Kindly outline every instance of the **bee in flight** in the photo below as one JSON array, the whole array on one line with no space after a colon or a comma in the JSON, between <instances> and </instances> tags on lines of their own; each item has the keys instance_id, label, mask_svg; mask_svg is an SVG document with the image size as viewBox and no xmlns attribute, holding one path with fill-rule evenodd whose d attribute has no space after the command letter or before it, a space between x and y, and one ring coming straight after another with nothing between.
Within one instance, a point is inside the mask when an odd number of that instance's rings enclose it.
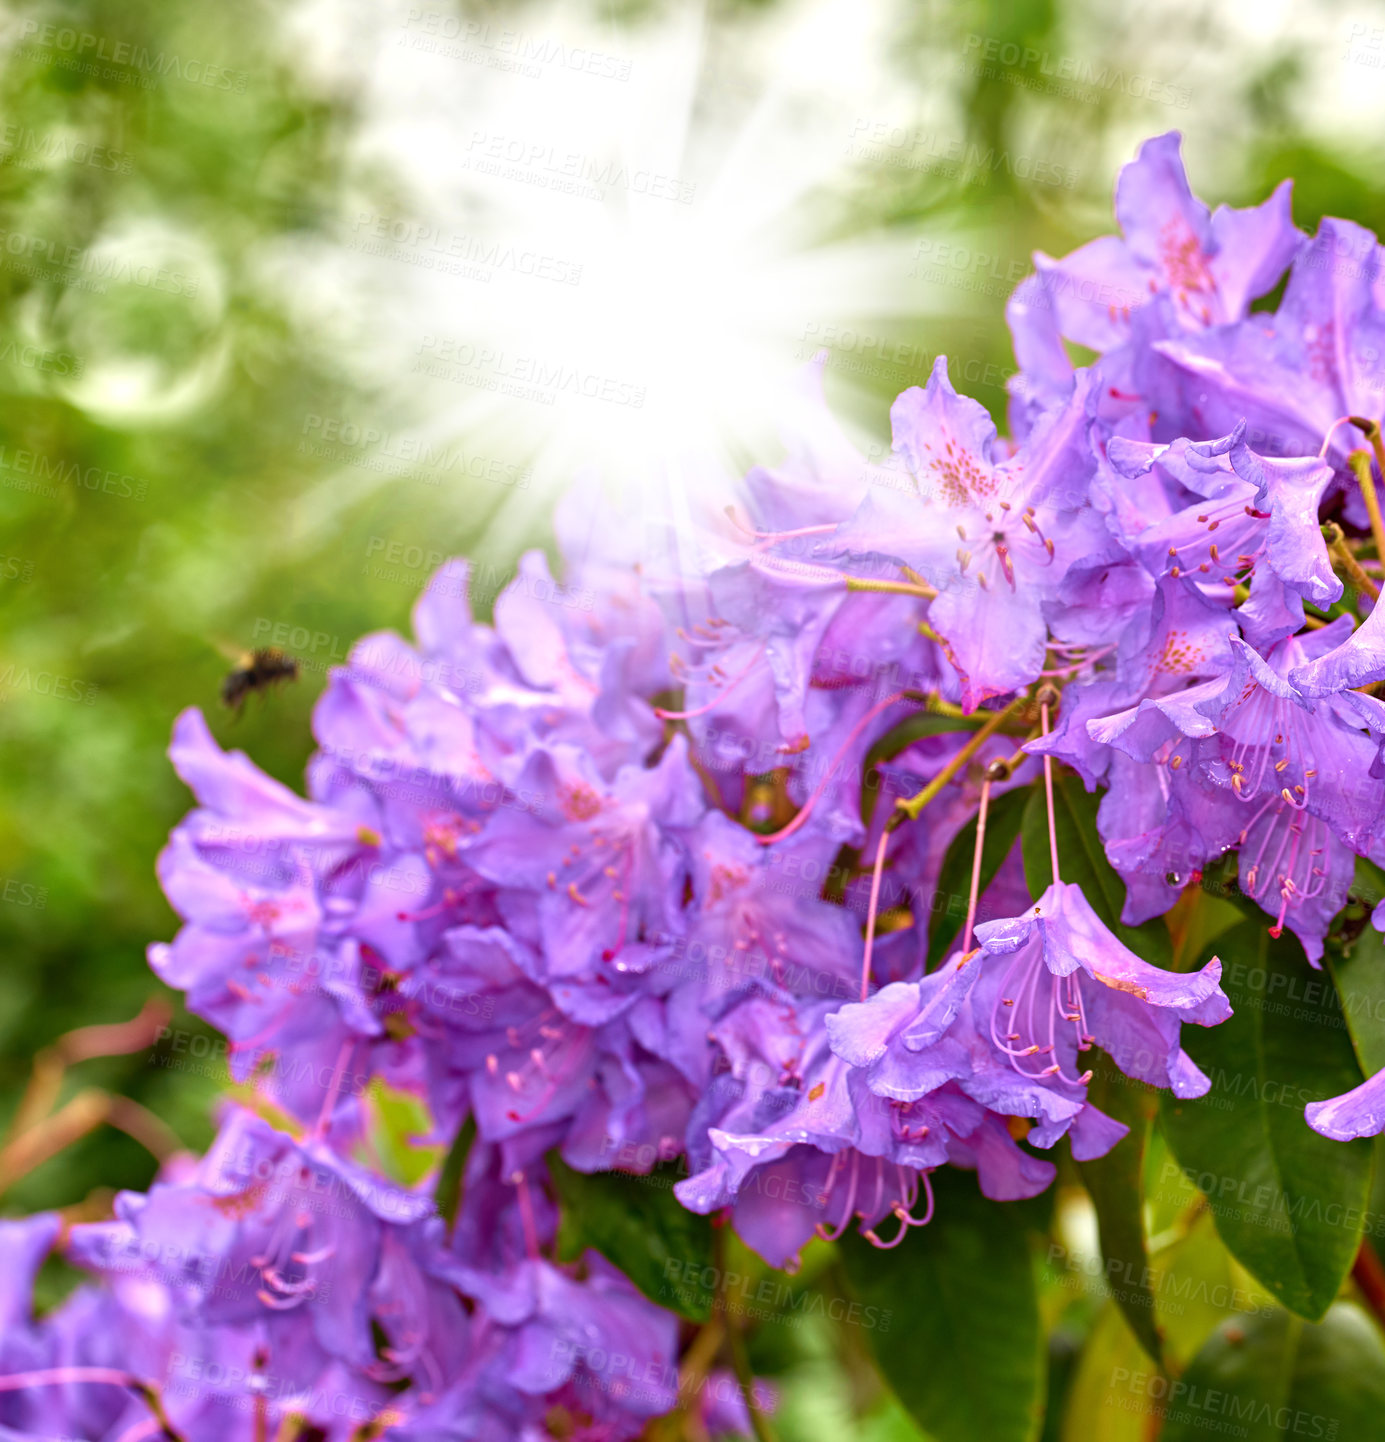
<instances>
[{"instance_id":1,"label":"bee in flight","mask_svg":"<svg viewBox=\"0 0 1385 1442\"><path fill-rule=\"evenodd\" d=\"M260 648L242 655L236 667L227 674L221 683L221 702L240 716L247 696L256 692L263 695L273 686L281 682L297 680L299 672L298 661L275 648Z\"/></svg>"}]
</instances>

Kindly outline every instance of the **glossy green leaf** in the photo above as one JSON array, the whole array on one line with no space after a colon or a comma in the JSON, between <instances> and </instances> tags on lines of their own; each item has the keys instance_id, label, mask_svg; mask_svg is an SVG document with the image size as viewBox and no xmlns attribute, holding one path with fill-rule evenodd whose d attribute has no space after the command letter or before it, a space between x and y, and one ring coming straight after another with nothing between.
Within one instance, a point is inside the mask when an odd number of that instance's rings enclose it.
<instances>
[{"instance_id":1,"label":"glossy green leaf","mask_svg":"<svg viewBox=\"0 0 1385 1442\"><path fill-rule=\"evenodd\" d=\"M1362 1080L1335 993L1326 974L1313 971L1293 937L1270 938L1266 922L1247 920L1223 935L1216 946L1223 963L1223 984L1235 1015L1213 1028L1183 1027L1183 1046L1212 1081L1209 1094L1193 1101L1162 1096L1160 1118L1173 1154L1206 1195L1226 1247L1286 1306L1311 1320L1320 1318L1334 1299L1357 1251L1371 1174L1370 1142L1337 1143L1315 1134L1304 1121L1305 1104L1348 1091Z\"/></svg>"},{"instance_id":2,"label":"glossy green leaf","mask_svg":"<svg viewBox=\"0 0 1385 1442\"><path fill-rule=\"evenodd\" d=\"M1182 1373L1216 1327L1227 1318L1279 1308L1276 1302L1230 1253L1217 1232L1213 1216L1200 1205L1186 1217L1178 1235L1154 1249L1151 1258L1165 1370L1174 1376Z\"/></svg>"},{"instance_id":3,"label":"glossy green leaf","mask_svg":"<svg viewBox=\"0 0 1385 1442\"><path fill-rule=\"evenodd\" d=\"M1358 856L1355 860L1353 881L1351 889L1351 896L1373 909L1385 896L1385 871L1367 858Z\"/></svg>"},{"instance_id":4,"label":"glossy green leaf","mask_svg":"<svg viewBox=\"0 0 1385 1442\"><path fill-rule=\"evenodd\" d=\"M937 1442L1027 1442L1037 1434L1045 1383L1033 1269L1025 1233L1006 1206L981 1198L973 1175L945 1167L933 1175L937 1203L933 1222L910 1235L896 1250L880 1251L852 1231L839 1243L851 1288L864 1306L877 1309L866 1333L881 1371L903 1406Z\"/></svg>"},{"instance_id":5,"label":"glossy green leaf","mask_svg":"<svg viewBox=\"0 0 1385 1442\"><path fill-rule=\"evenodd\" d=\"M1329 948L1324 962L1332 978L1359 1064L1364 1074L1371 1075L1385 1067L1385 936L1368 924L1344 955Z\"/></svg>"},{"instance_id":6,"label":"glossy green leaf","mask_svg":"<svg viewBox=\"0 0 1385 1442\"><path fill-rule=\"evenodd\" d=\"M1112 1379L1154 1373L1153 1367L1117 1307L1103 1307L1090 1331L1069 1387L1060 1430L1061 1442L1148 1442L1145 1420L1135 1408L1113 1405Z\"/></svg>"},{"instance_id":7,"label":"glossy green leaf","mask_svg":"<svg viewBox=\"0 0 1385 1442\"><path fill-rule=\"evenodd\" d=\"M690 1212L678 1202L671 1189L680 1174L671 1166L659 1167L647 1177L618 1172L583 1173L570 1169L554 1152L547 1158L562 1212L557 1251L561 1261L574 1260L590 1247L622 1270L636 1287L653 1301L696 1322L710 1318L714 1293L711 1227L708 1219Z\"/></svg>"},{"instance_id":8,"label":"glossy green leaf","mask_svg":"<svg viewBox=\"0 0 1385 1442\"><path fill-rule=\"evenodd\" d=\"M1054 771L1054 826L1062 881L1078 884L1095 912L1129 949L1151 963L1168 968L1171 960L1171 945L1167 928L1158 918L1133 928L1119 921L1125 898L1125 885L1108 861L1095 821L1101 797L1087 793L1075 777ZM1033 788L1022 821L1021 838L1025 876L1032 896L1037 898L1053 881L1046 797L1042 783Z\"/></svg>"},{"instance_id":9,"label":"glossy green leaf","mask_svg":"<svg viewBox=\"0 0 1385 1442\"><path fill-rule=\"evenodd\" d=\"M1321 1323L1313 1324L1278 1310L1224 1322L1206 1343L1184 1375L1165 1389L1131 1378L1119 1379L1130 1392L1142 1391L1150 1414L1166 1418L1159 1442L1201 1442L1218 1433L1251 1442L1275 1442L1284 1438L1315 1438L1346 1442L1380 1437L1385 1429L1385 1349L1378 1331L1356 1305L1344 1302L1332 1307Z\"/></svg>"},{"instance_id":10,"label":"glossy green leaf","mask_svg":"<svg viewBox=\"0 0 1385 1442\"><path fill-rule=\"evenodd\" d=\"M1131 1129L1105 1156L1078 1164L1079 1173L1096 1209L1100 1243L1112 1296L1142 1346L1156 1362L1162 1358L1162 1345L1150 1283L1151 1271L1143 1219L1143 1175L1147 1141L1156 1101L1152 1090L1129 1081L1103 1056L1093 1063L1094 1076L1088 1090L1088 1101Z\"/></svg>"},{"instance_id":11,"label":"glossy green leaf","mask_svg":"<svg viewBox=\"0 0 1385 1442\"><path fill-rule=\"evenodd\" d=\"M928 965L930 970L944 959L962 927L965 915L965 901L969 896L977 830L975 817L954 837L945 854L938 877L936 893L943 902L933 914L930 930ZM1030 788L1016 788L991 797L988 809L986 835L982 850L980 891L983 895L1018 839ZM960 898L964 905L960 908L951 904L954 898Z\"/></svg>"}]
</instances>

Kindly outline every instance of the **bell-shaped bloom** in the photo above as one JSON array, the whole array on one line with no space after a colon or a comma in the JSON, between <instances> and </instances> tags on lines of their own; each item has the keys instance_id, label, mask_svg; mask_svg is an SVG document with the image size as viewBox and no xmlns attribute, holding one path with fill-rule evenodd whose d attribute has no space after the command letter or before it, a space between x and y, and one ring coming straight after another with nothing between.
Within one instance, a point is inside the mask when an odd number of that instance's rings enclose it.
<instances>
[{"instance_id":1,"label":"bell-shaped bloom","mask_svg":"<svg viewBox=\"0 0 1385 1442\"><path fill-rule=\"evenodd\" d=\"M1363 443L1355 427L1336 424L1350 415L1379 418L1385 398L1385 373L1380 366L1385 347L1384 253L1373 234L1347 221L1324 218L1314 239L1297 253L1282 301L1273 313L1256 313L1232 324L1157 342L1154 349L1187 376L1187 413L1171 419L1197 438L1224 434L1244 419L1249 444L1282 456L1310 456L1322 450L1342 475L1347 452Z\"/></svg>"},{"instance_id":2,"label":"bell-shaped bloom","mask_svg":"<svg viewBox=\"0 0 1385 1442\"><path fill-rule=\"evenodd\" d=\"M271 1339L307 1333L326 1354L368 1371L379 1362L376 1338L382 1333L416 1359L430 1349L439 1365L457 1335L416 1341L410 1330L422 1321L416 1294L426 1290L417 1261L406 1260L417 1241L410 1231L434 1211L431 1200L384 1181L336 1156L324 1143L299 1143L248 1113L232 1112L211 1150L188 1181L155 1184L148 1195L121 1193L112 1222L74 1227L68 1251L77 1263L113 1275L146 1275L170 1289L181 1321L198 1325L260 1325ZM465 1317L457 1308L451 1325L464 1330Z\"/></svg>"},{"instance_id":3,"label":"bell-shaped bloom","mask_svg":"<svg viewBox=\"0 0 1385 1442\"><path fill-rule=\"evenodd\" d=\"M1079 771L1090 791L1108 774L1113 752L1107 734L1093 723L1150 699L1177 695L1199 680L1220 681L1234 661L1230 639L1236 632L1226 610L1198 588L1166 576L1153 587L1146 603L1138 606L1112 646L1078 652L1084 664L1064 690L1057 722L1050 734L1024 743L1030 756L1050 755Z\"/></svg>"},{"instance_id":4,"label":"bell-shaped bloom","mask_svg":"<svg viewBox=\"0 0 1385 1442\"><path fill-rule=\"evenodd\" d=\"M1342 595L1343 586L1333 571L1319 525L1319 507L1333 476L1332 468L1316 458L1286 459L1258 455L1244 443L1242 426L1227 436L1211 442L1176 441L1168 446L1111 445L1108 450L1113 465L1135 494L1149 495L1148 472L1155 468L1165 482L1160 495L1182 490L1188 501L1134 529L1129 518L1117 517L1124 543L1151 576L1180 578L1214 597L1224 597L1238 585L1248 585L1251 595L1236 612L1245 634L1256 645L1266 647L1303 627L1303 599L1324 609Z\"/></svg>"},{"instance_id":5,"label":"bell-shaped bloom","mask_svg":"<svg viewBox=\"0 0 1385 1442\"><path fill-rule=\"evenodd\" d=\"M712 1030L728 1059L732 1075L706 1093L698 1120L716 1122L690 1141L691 1176L674 1188L682 1203L700 1214L731 1206L738 1235L772 1265L796 1267L799 1250L814 1234L835 1237L853 1223L877 1246L899 1245L910 1227L924 1225L932 1216L931 1169L950 1161L977 1169L983 1192L1000 1200L1033 1195L1047 1187L1054 1169L1017 1148L1001 1119L948 1083L951 1072L946 1063L936 1068L930 1090L907 1100L877 1096L867 1087L864 1075L833 1053L823 1021L834 1002L786 1010L765 1002L746 1002Z\"/></svg>"},{"instance_id":6,"label":"bell-shaped bloom","mask_svg":"<svg viewBox=\"0 0 1385 1442\"><path fill-rule=\"evenodd\" d=\"M974 932L978 946L966 955L958 953L918 983L889 985L865 1002L849 1005L827 1020L833 1051L859 1072L873 1094L908 1102L925 1097L940 1084L954 1087L995 1113L1032 1119L1028 1141L1045 1148L1067 1134L1075 1156L1083 1160L1104 1154L1126 1130L1089 1103L1081 1054L1094 1044L1101 1045L1130 1077L1186 1095L1199 1095L1208 1085L1178 1044L1183 1020L1210 1026L1230 1013L1218 984L1220 965L1214 961L1194 977L1166 973L1134 956L1099 920L1077 886L1059 882L1021 916L982 923Z\"/></svg>"},{"instance_id":7,"label":"bell-shaped bloom","mask_svg":"<svg viewBox=\"0 0 1385 1442\"><path fill-rule=\"evenodd\" d=\"M1337 641L1336 645L1325 651L1315 647L1316 654L1291 670L1290 679L1302 693L1312 696L1332 696L1366 687L1385 678L1385 611L1378 603L1370 610L1357 628ZM1344 694L1341 699L1352 706L1359 703L1348 694ZM1370 724L1367 712L1363 710L1362 717Z\"/></svg>"},{"instance_id":8,"label":"bell-shaped bloom","mask_svg":"<svg viewBox=\"0 0 1385 1442\"><path fill-rule=\"evenodd\" d=\"M1115 213L1123 235L1100 237L1058 261L1037 253L1035 266L1062 336L1103 353L1130 339L1132 314L1156 296L1167 296L1179 327L1198 331L1244 318L1252 300L1272 290L1304 239L1291 220L1291 182L1286 181L1260 206L1239 210L1220 205L1214 214L1191 191L1180 152L1180 134L1169 132L1143 142L1135 160L1122 168L1116 186Z\"/></svg>"},{"instance_id":9,"label":"bell-shaped bloom","mask_svg":"<svg viewBox=\"0 0 1385 1442\"><path fill-rule=\"evenodd\" d=\"M1044 608L1055 601L1068 568L1080 559L1090 565L1106 551L1115 560L1119 552L1087 497L1096 462L1088 440L1087 382L1082 378L1068 400L1045 416L1016 455L1001 459L994 424L983 406L956 393L948 379L945 357L938 357L926 389L912 388L897 399L891 411L895 447L906 463L915 488L912 494L882 491L870 495L832 541L847 556L886 561L916 573L940 592L928 608L928 624L942 639L946 656L961 678L963 705L969 711L990 697L1007 694L1032 681L1043 667L1047 636Z\"/></svg>"},{"instance_id":10,"label":"bell-shaped bloom","mask_svg":"<svg viewBox=\"0 0 1385 1442\"><path fill-rule=\"evenodd\" d=\"M873 1094L913 1107L927 1102L937 1088L962 1092L993 1114L1033 1119L1026 1141L1045 1148L1068 1134L1079 1160L1103 1154L1126 1130L1086 1103L1085 1078L1071 1080L1040 1069L1021 1069L1012 1064L1007 1041L988 1035L987 1023L999 974L989 974L982 951L953 955L945 965L914 984L891 984L865 1002L848 1005L826 1021L834 1053L858 1072ZM972 999L979 992L980 1006Z\"/></svg>"},{"instance_id":11,"label":"bell-shaped bloom","mask_svg":"<svg viewBox=\"0 0 1385 1442\"><path fill-rule=\"evenodd\" d=\"M216 1025L231 1039L230 1065L236 1080L246 1080L268 1056L279 1059L272 1086L278 1100L303 1119L314 1118L324 1099L324 1083L343 1048L387 1035L381 1000L386 978L406 975L423 955L412 908L426 904L434 885L429 866L418 853L391 849L380 832L377 813L306 802L257 770L242 754L220 752L199 713L189 711L178 719L170 755L203 804L175 830L157 865L163 888L185 923L172 943L151 946L149 963L165 982L187 991L189 1009Z\"/></svg>"},{"instance_id":12,"label":"bell-shaped bloom","mask_svg":"<svg viewBox=\"0 0 1385 1442\"><path fill-rule=\"evenodd\" d=\"M1221 962L1214 957L1195 973L1169 973L1142 960L1121 943L1098 918L1077 885L1060 881L1049 887L1029 911L1013 919L986 923L977 929L976 940L988 957L1004 960L985 1021L992 1041L1019 1075L1032 1079L1052 1078L1074 1088L1084 1084L1078 1054L1093 1044L1100 1046L1128 1077L1172 1090L1177 1097L1200 1097L1211 1085L1180 1046L1181 1024L1214 1025L1231 1015L1229 1003L1220 986Z\"/></svg>"},{"instance_id":13,"label":"bell-shaped bloom","mask_svg":"<svg viewBox=\"0 0 1385 1442\"><path fill-rule=\"evenodd\" d=\"M1236 662L1226 675L1162 697L1148 698L1132 709L1088 724L1089 734L1142 762L1158 764L1167 794L1182 793L1168 808L1168 825L1181 827L1194 850L1183 863L1172 863L1165 849L1150 853L1186 876L1220 851L1240 847L1243 887L1276 919L1275 930L1287 924L1300 936L1311 961L1318 962L1328 921L1344 901L1351 874L1350 851L1368 855L1379 850L1385 781L1371 774L1385 727L1385 704L1361 694L1316 696L1294 681L1341 641L1352 620L1346 616L1321 629L1278 642L1264 657L1238 638L1231 638ZM1107 815L1117 825L1119 799Z\"/></svg>"},{"instance_id":14,"label":"bell-shaped bloom","mask_svg":"<svg viewBox=\"0 0 1385 1442\"><path fill-rule=\"evenodd\" d=\"M810 998L851 996L859 983L862 946L857 920L844 908L821 900L820 893L830 874L836 847L827 851L819 837L803 832L767 847L755 835L720 812L709 812L688 838L691 890L683 935L659 970L678 990L677 1006L695 1011L689 1044L705 1055L707 1018L721 1014L730 1004L753 992Z\"/></svg>"}]
</instances>

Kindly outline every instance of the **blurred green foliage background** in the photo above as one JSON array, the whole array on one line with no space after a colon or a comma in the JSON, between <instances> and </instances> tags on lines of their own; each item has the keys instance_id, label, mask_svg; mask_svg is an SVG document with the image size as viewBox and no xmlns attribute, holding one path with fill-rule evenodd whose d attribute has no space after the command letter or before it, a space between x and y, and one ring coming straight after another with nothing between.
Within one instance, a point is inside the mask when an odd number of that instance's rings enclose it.
<instances>
[{"instance_id":1,"label":"blurred green foliage background","mask_svg":"<svg viewBox=\"0 0 1385 1442\"><path fill-rule=\"evenodd\" d=\"M370 33L351 4L220 6L159 0L69 0L59 8L21 4L5 14L0 69L0 841L0 1122L15 1104L36 1052L73 1026L131 1017L157 988L143 953L176 926L154 880L154 857L189 801L163 755L175 714L202 705L219 736L295 786L311 749L310 710L327 670L365 630L402 627L427 568L372 571L373 538L421 538L445 554L482 548L499 573L547 529L546 494L422 468L304 444L315 415L394 435L419 424L456 439L445 401L371 359L396 300L418 280L404 265L380 265L368 286L342 260L363 210L404 216L430 198L404 184L369 144L379 99L351 79L370 63ZM1251 203L1293 175L1296 218L1308 230L1326 212L1385 227L1385 177L1371 148L1381 113L1365 11L1324 3L1302 12L1190 4L1100 6L1089 0L976 0L860 7L880 25L875 80L863 83L839 163L805 203L813 244L893 241L896 254L968 256L941 284L900 272L897 309L816 292L771 338L787 373L808 336L836 327L828 395L865 435L886 441L888 401L947 351L958 382L1002 417L1010 355L1002 304L1033 248L1059 254L1109 228L1114 172L1142 137L1178 126L1195 188L1210 202ZM707 176L756 104L760 61L794 6L717 0L693 16L702 41L688 113L707 137L695 165ZM6 1214L78 1202L95 1190L148 1185L155 1162L125 1134L101 1127L0 1196ZM665 3L550 7L437 0L431 14L536 33L582 24L617 54L639 49L673 13ZM194 1149L207 1143L216 1078L155 1067L148 1052L83 1065L69 1083L96 1082L142 1101ZM279 629L303 676L235 717L218 706L218 684L236 656ZM840 1411L841 1389L803 1360L821 1338L788 1362L818 1379L786 1404L785 1432L802 1436L815 1406ZM485 454L546 481L538 436L518 423ZM457 103L487 103L478 67L455 67ZM1065 60L1094 84L1059 81Z\"/></svg>"}]
</instances>

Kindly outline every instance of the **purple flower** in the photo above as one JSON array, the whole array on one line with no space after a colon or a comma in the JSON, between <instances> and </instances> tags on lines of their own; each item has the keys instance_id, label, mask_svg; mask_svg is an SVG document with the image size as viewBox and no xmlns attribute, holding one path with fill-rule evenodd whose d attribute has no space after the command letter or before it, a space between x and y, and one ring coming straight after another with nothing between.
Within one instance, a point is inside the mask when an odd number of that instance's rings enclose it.
<instances>
[{"instance_id":1,"label":"purple flower","mask_svg":"<svg viewBox=\"0 0 1385 1442\"><path fill-rule=\"evenodd\" d=\"M1090 791L1108 774L1113 754L1105 732L1097 730L1095 722L1142 701L1179 694L1195 680L1222 678L1233 661L1230 638L1236 632L1224 608L1214 603L1199 588L1167 576L1155 584L1146 604L1137 607L1113 645L1093 653L1080 649L1081 665L1076 678L1065 688L1057 724L1048 737L1026 742L1024 750L1034 756L1050 755L1079 771Z\"/></svg>"},{"instance_id":2,"label":"purple flower","mask_svg":"<svg viewBox=\"0 0 1385 1442\"><path fill-rule=\"evenodd\" d=\"M626 1279L597 1254L588 1251L582 1262L588 1276L581 1282L539 1256L524 1258L497 1275L453 1264L448 1273L478 1305L471 1365L461 1385L399 1435L422 1439L475 1436L475 1432L447 1430L448 1421L473 1409L511 1418L517 1430L526 1417L535 1425L555 1408L589 1420L591 1438L634 1439L649 1419L671 1410L677 1399L677 1318L642 1297Z\"/></svg>"},{"instance_id":3,"label":"purple flower","mask_svg":"<svg viewBox=\"0 0 1385 1442\"><path fill-rule=\"evenodd\" d=\"M1222 964L1215 957L1194 974L1169 973L1142 961L1107 929L1075 884L1056 882L1023 916L978 926L975 938L989 958L1007 958L1002 967L993 961L987 973L1000 979L992 990L978 985L975 1001L992 1041L1022 1078L1051 1078L1058 1084L1080 1089L1085 1077L1078 1074L1078 1054L1089 1045L1098 1044L1127 1075L1189 1098L1205 1094L1210 1084L1179 1045L1180 1024L1216 1025L1232 1013L1219 984Z\"/></svg>"},{"instance_id":4,"label":"purple flower","mask_svg":"<svg viewBox=\"0 0 1385 1442\"><path fill-rule=\"evenodd\" d=\"M984 407L952 390L943 356L937 359L926 390L910 388L891 407L894 442L914 481L914 494L881 491L867 497L851 520L838 529L832 544L848 555L910 568L941 593L929 604L928 623L942 638L947 656L961 678L963 706L969 711L990 697L1005 695L1033 680L1042 668L1047 636L1044 608L1055 601L1069 566L1080 559L1088 565L1115 549L1096 512L1087 505L1087 485L1096 465L1088 440L1087 389L1083 380L1067 402L1045 415L1015 457L999 458L994 425Z\"/></svg>"},{"instance_id":5,"label":"purple flower","mask_svg":"<svg viewBox=\"0 0 1385 1442\"><path fill-rule=\"evenodd\" d=\"M1058 883L1022 916L983 923L976 928L977 950L954 956L918 983L890 985L866 1002L846 1006L826 1021L834 1053L855 1068L874 1094L908 1103L927 1097L942 1085L959 1090L994 1113L1034 1119L1028 1141L1045 1148L1067 1134L1079 1160L1102 1155L1126 1130L1088 1103L1079 1055L1099 1043L1128 1075L1183 1095L1200 1095L1209 1085L1178 1045L1180 1022L1213 1025L1231 1013L1218 985L1221 964L1212 961L1195 978L1166 973L1139 960L1102 925L1076 885Z\"/></svg>"},{"instance_id":6,"label":"purple flower","mask_svg":"<svg viewBox=\"0 0 1385 1442\"><path fill-rule=\"evenodd\" d=\"M1379 416L1385 384L1380 359L1385 353L1385 310L1380 299L1381 249L1375 237L1356 224L1326 218L1315 237L1296 256L1283 298L1275 313L1257 313L1231 324L1154 343L1156 351L1183 373L1186 414L1168 418L1196 437L1224 434L1244 419L1249 441L1282 455L1314 455L1322 448L1340 472L1348 449L1361 443L1353 427L1335 425L1346 416Z\"/></svg>"},{"instance_id":7,"label":"purple flower","mask_svg":"<svg viewBox=\"0 0 1385 1442\"><path fill-rule=\"evenodd\" d=\"M470 866L501 889L497 904L509 928L534 946L546 984L569 983L592 994L588 1006L605 1007L605 997L620 991L627 976L647 970L662 943L675 934L686 863L679 834L697 822L705 807L701 783L689 764L685 739L676 736L654 768L625 766L609 784L600 777L585 754L567 745L534 750L510 785L511 804L499 809L467 852Z\"/></svg>"},{"instance_id":8,"label":"purple flower","mask_svg":"<svg viewBox=\"0 0 1385 1442\"><path fill-rule=\"evenodd\" d=\"M1263 205L1241 210L1220 206L1213 215L1191 192L1180 153L1180 134L1172 131L1142 143L1136 159L1122 168L1116 187L1115 210L1124 237L1102 236L1057 262L1039 252L1034 261L1061 335L1103 353L1130 340L1132 315L1156 296L1167 296L1175 325L1194 332L1244 318L1252 300L1274 288L1304 239L1291 220L1290 181L1283 182Z\"/></svg>"},{"instance_id":9,"label":"purple flower","mask_svg":"<svg viewBox=\"0 0 1385 1442\"><path fill-rule=\"evenodd\" d=\"M1147 698L1131 709L1087 724L1093 738L1121 749L1138 761L1157 764L1169 802L1165 829L1178 827L1191 849L1174 869L1185 875L1218 853L1239 846L1244 889L1276 918L1275 931L1287 923L1301 938L1311 961L1319 961L1327 923L1344 901L1352 870L1348 848L1366 855L1380 846L1377 833L1385 783L1370 774L1385 727L1385 705L1366 695L1316 697L1293 680L1334 648L1352 622L1344 617L1325 628L1278 642L1264 657L1233 636L1234 666L1226 675L1162 697ZM1149 850L1154 865L1172 864L1166 845ZM1118 801L1107 818L1119 824Z\"/></svg>"},{"instance_id":10,"label":"purple flower","mask_svg":"<svg viewBox=\"0 0 1385 1442\"><path fill-rule=\"evenodd\" d=\"M798 1251L813 1235L836 1236L854 1221L876 1245L898 1245L909 1228L931 1218L930 1170L951 1160L978 1169L983 1192L998 1199L1034 1195L1051 1181L1053 1169L1017 1148L1001 1120L948 1082L965 1060L954 1050L935 1064L929 1085L910 1096L882 1097L870 1091L863 1073L835 1054L825 1022L834 1002L789 1008L755 1000L745 1002L712 1029L731 1071L723 1086L708 1090L702 1115L716 1118L689 1154L693 1174L674 1189L683 1204L704 1213L731 1206L738 1235L772 1265L795 1267ZM879 1235L891 1218L894 1235Z\"/></svg>"},{"instance_id":11,"label":"purple flower","mask_svg":"<svg viewBox=\"0 0 1385 1442\"><path fill-rule=\"evenodd\" d=\"M68 1253L79 1264L117 1276L131 1272L152 1277L171 1292L180 1321L215 1326L260 1325L272 1353L290 1355L300 1335L312 1338L321 1352L369 1373L378 1366L374 1328L391 1340L387 1351L418 1360L426 1348L438 1366L457 1336L418 1339L411 1330L426 1319L418 1300L426 1285L409 1251L421 1243L410 1231L432 1213L431 1201L394 1186L337 1157L321 1142L298 1143L245 1112L232 1112L192 1179L175 1183L156 1183L148 1195L120 1193L114 1221L74 1227ZM464 1313L454 1308L449 1325L454 1333L465 1327Z\"/></svg>"},{"instance_id":12,"label":"purple flower","mask_svg":"<svg viewBox=\"0 0 1385 1442\"><path fill-rule=\"evenodd\" d=\"M1303 599L1323 609L1342 596L1342 584L1332 570L1318 520L1319 509L1333 470L1315 458L1281 459L1259 456L1244 444L1240 427L1229 436L1210 442L1176 441L1168 447L1109 446L1112 465L1129 482L1142 483L1130 493L1148 495L1147 473L1154 468L1164 483L1156 497L1168 497L1174 508L1121 538L1151 576L1180 578L1222 602L1237 585L1249 583L1252 593L1236 613L1249 640L1264 648L1303 627ZM1117 516L1115 524L1129 526L1130 520Z\"/></svg>"},{"instance_id":13,"label":"purple flower","mask_svg":"<svg viewBox=\"0 0 1385 1442\"><path fill-rule=\"evenodd\" d=\"M0 1336L0 1354L8 1360L10 1348L32 1327L31 1296L34 1278L61 1231L62 1220L55 1212L44 1212L23 1219L0 1221Z\"/></svg>"},{"instance_id":14,"label":"purple flower","mask_svg":"<svg viewBox=\"0 0 1385 1442\"><path fill-rule=\"evenodd\" d=\"M766 847L754 834L719 812L709 812L688 838L692 893L685 930L663 970L678 981L678 1007L693 1007L702 1019L692 1021L698 1052L706 1054L706 1020L749 993L762 992L785 998L852 995L860 980L861 940L858 926L848 911L818 899L830 872L835 851L809 830ZM705 1075L705 1065L692 1067L698 1076Z\"/></svg>"},{"instance_id":15,"label":"purple flower","mask_svg":"<svg viewBox=\"0 0 1385 1442\"><path fill-rule=\"evenodd\" d=\"M1308 1104L1305 1109L1305 1117L1309 1126L1322 1135L1334 1140L1349 1141L1360 1137L1375 1136L1385 1129L1385 1070L1376 1073L1351 1091L1334 1098Z\"/></svg>"},{"instance_id":16,"label":"purple flower","mask_svg":"<svg viewBox=\"0 0 1385 1442\"><path fill-rule=\"evenodd\" d=\"M828 563L824 540L870 490L900 485L899 476L871 464L848 442L822 399L823 351L801 373L785 429L790 454L779 469L754 468L742 484L744 502L693 527L669 532L667 572L653 582L676 634L671 666L684 691L684 709L661 713L683 719L714 770L733 769L710 761L720 751L752 761L762 751L768 764L788 763L817 737L809 713L811 685L867 685L879 694L879 672L917 667L927 652L910 623L920 607L908 598L848 595L838 570Z\"/></svg>"}]
</instances>

